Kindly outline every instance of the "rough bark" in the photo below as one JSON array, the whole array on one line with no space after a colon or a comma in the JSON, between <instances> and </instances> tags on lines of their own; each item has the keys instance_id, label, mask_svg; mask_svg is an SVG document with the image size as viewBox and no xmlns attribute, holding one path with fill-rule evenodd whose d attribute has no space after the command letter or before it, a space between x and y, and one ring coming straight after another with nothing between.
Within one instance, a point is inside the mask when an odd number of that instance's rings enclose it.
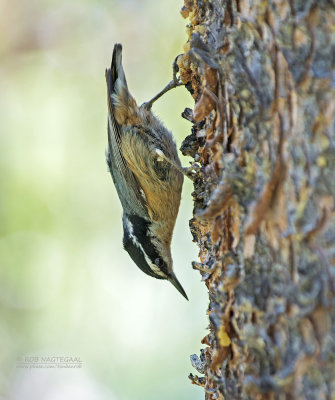
<instances>
[{"instance_id":1,"label":"rough bark","mask_svg":"<svg viewBox=\"0 0 335 400\"><path fill-rule=\"evenodd\" d=\"M209 291L209 334L201 341L205 345L200 355L193 355L190 360L199 373L190 375L191 381L205 389L207 399L333 399L335 395L335 130L334 120L335 100L335 6L333 1L289 0L255 1L239 0L186 0L181 15L189 20L188 30L189 40L177 61L181 79L196 101L193 111L186 109L183 116L193 122L192 134L186 138L182 146L182 152L193 157L199 164L194 186L194 218L189 222L193 236L200 249L200 262L194 262L193 267L199 271Z\"/></svg>"}]
</instances>

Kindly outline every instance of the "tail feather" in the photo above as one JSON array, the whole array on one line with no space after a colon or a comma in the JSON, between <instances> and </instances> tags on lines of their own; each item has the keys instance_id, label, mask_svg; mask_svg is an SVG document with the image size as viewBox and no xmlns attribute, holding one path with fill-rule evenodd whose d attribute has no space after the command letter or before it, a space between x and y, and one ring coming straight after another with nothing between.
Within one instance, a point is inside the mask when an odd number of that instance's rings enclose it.
<instances>
[{"instance_id":1,"label":"tail feather","mask_svg":"<svg viewBox=\"0 0 335 400\"><path fill-rule=\"evenodd\" d=\"M111 65L110 69L107 69L105 74L109 92L111 94L115 92L116 90L116 82L119 78L124 87L127 88L127 84L124 72L122 65L122 45L118 43L114 45L114 46Z\"/></svg>"},{"instance_id":2,"label":"tail feather","mask_svg":"<svg viewBox=\"0 0 335 400\"><path fill-rule=\"evenodd\" d=\"M122 131L121 127L124 125L139 125L141 122L136 102L129 92L122 64L122 44L115 44L112 57L111 67L106 70L106 79L108 91L108 96L109 112L114 124L118 124L119 126L120 136Z\"/></svg>"},{"instance_id":3,"label":"tail feather","mask_svg":"<svg viewBox=\"0 0 335 400\"><path fill-rule=\"evenodd\" d=\"M114 48L112 57L111 70L111 77L113 81L114 82L115 82L119 75L119 72L122 67L122 45L118 43L114 45Z\"/></svg>"}]
</instances>

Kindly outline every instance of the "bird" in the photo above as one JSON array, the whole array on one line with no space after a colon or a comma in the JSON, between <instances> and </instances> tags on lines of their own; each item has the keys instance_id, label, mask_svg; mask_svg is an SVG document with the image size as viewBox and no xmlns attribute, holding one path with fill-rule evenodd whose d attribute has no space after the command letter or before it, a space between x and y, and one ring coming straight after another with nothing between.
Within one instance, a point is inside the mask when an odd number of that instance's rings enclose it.
<instances>
[{"instance_id":1,"label":"bird","mask_svg":"<svg viewBox=\"0 0 335 400\"><path fill-rule=\"evenodd\" d=\"M155 278L168 280L188 301L187 294L178 280L173 270L173 262L171 252L171 241L180 203L183 180L183 171L172 134L153 113L151 109L153 102L167 91L180 84L175 77L161 92L148 102L138 106L134 98L129 91L122 63L122 45L118 43L114 45L111 65L105 72L107 88L108 120L108 143L106 153L106 161L123 209L122 221L123 225L123 246L137 266L145 273Z\"/></svg>"}]
</instances>

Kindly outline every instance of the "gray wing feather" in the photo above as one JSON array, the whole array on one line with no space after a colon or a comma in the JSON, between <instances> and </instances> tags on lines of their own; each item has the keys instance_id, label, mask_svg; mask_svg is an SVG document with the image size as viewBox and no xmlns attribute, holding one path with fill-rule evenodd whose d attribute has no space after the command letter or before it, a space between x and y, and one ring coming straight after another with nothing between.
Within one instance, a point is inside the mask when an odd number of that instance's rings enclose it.
<instances>
[{"instance_id":1,"label":"gray wing feather","mask_svg":"<svg viewBox=\"0 0 335 400\"><path fill-rule=\"evenodd\" d=\"M116 188L119 197L123 208L126 214L135 214L143 217L148 218L147 206L144 194L135 176L129 167L126 161L122 155L121 148L122 135L126 133L122 127L117 122L114 115L111 95L115 86L115 81L113 82L111 70L106 70L106 78L108 90L108 148L106 152L106 160ZM112 61L112 69L115 68Z\"/></svg>"},{"instance_id":2,"label":"gray wing feather","mask_svg":"<svg viewBox=\"0 0 335 400\"><path fill-rule=\"evenodd\" d=\"M106 153L106 159L120 200L125 213L130 215L135 214L144 217L148 217L146 202L136 178L124 159L120 151L120 146L117 134L114 133L114 129L109 121L108 128L108 149Z\"/></svg>"}]
</instances>

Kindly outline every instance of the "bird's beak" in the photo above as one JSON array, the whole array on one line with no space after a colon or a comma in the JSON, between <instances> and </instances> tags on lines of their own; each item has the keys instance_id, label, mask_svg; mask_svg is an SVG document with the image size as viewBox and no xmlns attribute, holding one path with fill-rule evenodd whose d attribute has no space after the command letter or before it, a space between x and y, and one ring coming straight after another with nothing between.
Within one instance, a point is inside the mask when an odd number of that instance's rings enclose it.
<instances>
[{"instance_id":1,"label":"bird's beak","mask_svg":"<svg viewBox=\"0 0 335 400\"><path fill-rule=\"evenodd\" d=\"M169 277L168 279L179 292L188 300L187 294L186 293L182 286L179 282L174 273L172 272Z\"/></svg>"}]
</instances>

